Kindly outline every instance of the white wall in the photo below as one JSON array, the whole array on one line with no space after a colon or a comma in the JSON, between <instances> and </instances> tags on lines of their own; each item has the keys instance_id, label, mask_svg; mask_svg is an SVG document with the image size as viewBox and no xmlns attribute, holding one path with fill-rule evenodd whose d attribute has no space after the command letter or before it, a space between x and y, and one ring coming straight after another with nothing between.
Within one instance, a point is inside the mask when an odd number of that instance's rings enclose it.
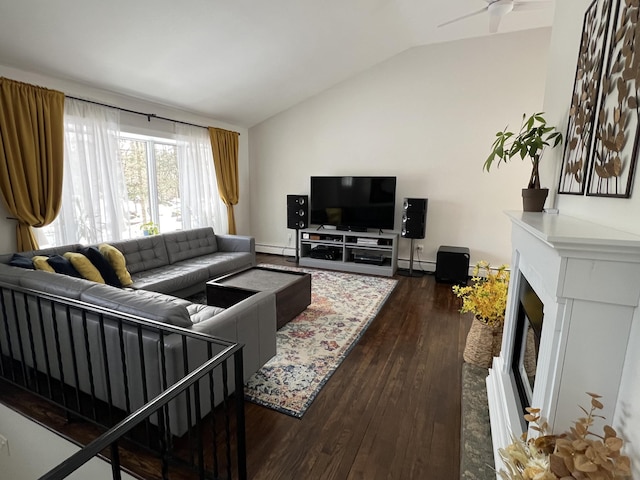
<instances>
[{"instance_id":1,"label":"white wall","mask_svg":"<svg viewBox=\"0 0 640 480\"><path fill-rule=\"evenodd\" d=\"M15 480L30 480L38 478L78 451L79 447L31 421L0 403L0 434L8 440L8 444L0 448L0 478ZM92 460L69 477L69 479L83 479L104 480L112 478L111 465L98 458ZM126 480L133 480L133 476L123 473L122 478Z\"/></svg>"},{"instance_id":2,"label":"white wall","mask_svg":"<svg viewBox=\"0 0 640 480\"><path fill-rule=\"evenodd\" d=\"M545 97L545 107L550 117L566 124L572 90L584 14L592 0L557 1L551 44L547 86ZM640 409L637 402L640 397L640 311L636 309L627 351L621 389L617 399L603 398L604 402L616 402L615 419L609 419L619 430L627 441L626 453L632 457L633 478L640 478ZM557 195L556 203L560 213L584 219L636 234L640 234L640 224L637 220L640 209L640 196L636 190L630 199L619 199L566 195ZM555 169L548 168L543 172L544 178L553 178L556 186L559 173L561 154L556 152ZM584 399L576 399L576 402L584 402ZM634 188L638 188L636 180Z\"/></svg>"},{"instance_id":3,"label":"white wall","mask_svg":"<svg viewBox=\"0 0 640 480\"><path fill-rule=\"evenodd\" d=\"M100 102L117 107L145 113L149 113L168 118L204 126L218 127L240 132L239 145L239 179L240 199L235 208L237 230L239 234L250 234L250 207L248 133L247 128L231 125L164 105L157 104L117 94L61 79L53 78L0 65L0 76L61 91L67 95ZM8 213L4 202L0 200L0 253L16 252L16 245L15 221L7 220ZM144 129L146 124L151 129L167 130L167 122L153 118L149 123L145 117L137 116L140 129ZM129 115L130 120L136 120Z\"/></svg>"},{"instance_id":4,"label":"white wall","mask_svg":"<svg viewBox=\"0 0 640 480\"><path fill-rule=\"evenodd\" d=\"M550 29L539 29L512 34L413 48L250 129L250 147L252 232L261 251L281 252L291 231L286 229L286 194L309 194L309 177L313 175L394 175L398 177L397 189L396 230L400 230L401 204L404 197L429 198L426 239L416 241L424 245L423 260L434 261L440 244L470 247L472 263L482 258L496 265L510 261L510 225L503 210L521 209L520 189L527 186L530 164L518 161L486 174L481 169L496 132L508 123L517 129L523 113L542 108ZM400 259L409 259L409 239L400 242Z\"/></svg>"}]
</instances>

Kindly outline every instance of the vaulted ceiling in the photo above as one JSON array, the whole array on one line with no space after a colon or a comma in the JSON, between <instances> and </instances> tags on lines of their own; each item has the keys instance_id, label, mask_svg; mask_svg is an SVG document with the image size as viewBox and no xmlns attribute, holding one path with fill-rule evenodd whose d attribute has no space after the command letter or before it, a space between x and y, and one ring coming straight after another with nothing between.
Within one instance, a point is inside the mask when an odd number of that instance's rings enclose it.
<instances>
[{"instance_id":1,"label":"vaulted ceiling","mask_svg":"<svg viewBox=\"0 0 640 480\"><path fill-rule=\"evenodd\" d=\"M241 126L249 127L366 69L409 48L421 45L489 35L489 15L485 12L442 27L437 25L486 8L489 0L110 0L0 0L0 64L73 81L183 109ZM550 26L553 18L554 3L541 0L530 0L546 4L546 8L510 13L501 20L499 33Z\"/></svg>"}]
</instances>

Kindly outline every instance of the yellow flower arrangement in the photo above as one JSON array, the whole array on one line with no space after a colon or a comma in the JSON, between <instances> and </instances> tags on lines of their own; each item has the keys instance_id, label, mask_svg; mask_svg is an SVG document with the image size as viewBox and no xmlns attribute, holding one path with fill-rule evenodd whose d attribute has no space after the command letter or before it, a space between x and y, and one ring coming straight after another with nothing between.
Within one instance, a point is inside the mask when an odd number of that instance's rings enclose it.
<instances>
[{"instance_id":1,"label":"yellow flower arrangement","mask_svg":"<svg viewBox=\"0 0 640 480\"><path fill-rule=\"evenodd\" d=\"M480 261L475 266L472 279L472 284L467 286L453 285L453 292L464 301L460 313L473 313L478 320L490 326L499 326L503 324L506 306L509 278L508 265L502 265L494 271L490 268L490 264L485 261Z\"/></svg>"},{"instance_id":2,"label":"yellow flower arrangement","mask_svg":"<svg viewBox=\"0 0 640 480\"><path fill-rule=\"evenodd\" d=\"M586 417L579 418L569 432L559 435L554 435L547 432L548 424L540 420L539 409L527 408L528 414L523 418L532 423L531 429L541 434L536 438L527 438L526 432L521 440L517 440L499 452L505 467L498 472L502 480L562 480L585 479L612 480L629 478L631 470L629 457L621 454L623 441L611 426L605 425L601 436L591 431L595 418L605 418L594 413L603 408L599 394L587 393L591 398L591 407L589 411L580 406Z\"/></svg>"}]
</instances>

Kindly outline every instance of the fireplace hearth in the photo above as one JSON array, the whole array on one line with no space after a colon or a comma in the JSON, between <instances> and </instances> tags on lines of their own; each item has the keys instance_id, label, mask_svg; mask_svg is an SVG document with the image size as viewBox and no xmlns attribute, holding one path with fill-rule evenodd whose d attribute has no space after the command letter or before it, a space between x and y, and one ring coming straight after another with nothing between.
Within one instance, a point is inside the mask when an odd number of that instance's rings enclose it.
<instances>
[{"instance_id":1,"label":"fireplace hearth","mask_svg":"<svg viewBox=\"0 0 640 480\"><path fill-rule=\"evenodd\" d=\"M495 357L487 379L487 388L495 462L498 471L502 465L498 452L527 429L523 419L523 408L529 405L540 408L552 431L565 431L576 416L577 405L587 391L601 394L606 400L603 415L611 420L614 416L632 320L640 297L640 237L572 217L542 213L507 212L512 224L512 269L500 357Z\"/></svg>"}]
</instances>

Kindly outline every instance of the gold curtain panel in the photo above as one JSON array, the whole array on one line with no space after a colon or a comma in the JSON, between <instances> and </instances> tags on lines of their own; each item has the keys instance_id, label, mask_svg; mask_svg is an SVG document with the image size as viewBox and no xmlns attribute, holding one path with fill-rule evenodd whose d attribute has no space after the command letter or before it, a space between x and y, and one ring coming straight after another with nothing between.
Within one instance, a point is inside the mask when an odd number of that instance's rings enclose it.
<instances>
[{"instance_id":1,"label":"gold curtain panel","mask_svg":"<svg viewBox=\"0 0 640 480\"><path fill-rule=\"evenodd\" d=\"M213 153L214 162L219 192L221 198L227 207L228 217L228 229L230 234L236 234L236 227L233 206L238 203L239 195L238 164L238 155L239 133L212 127L208 127Z\"/></svg>"},{"instance_id":2,"label":"gold curtain panel","mask_svg":"<svg viewBox=\"0 0 640 480\"><path fill-rule=\"evenodd\" d=\"M17 231L17 242L18 252L37 249L38 245L31 227L42 227L52 222L58 214L61 204L63 169L63 156L64 134L63 127L64 93L0 77L0 192L10 214L18 220Z\"/></svg>"}]
</instances>

